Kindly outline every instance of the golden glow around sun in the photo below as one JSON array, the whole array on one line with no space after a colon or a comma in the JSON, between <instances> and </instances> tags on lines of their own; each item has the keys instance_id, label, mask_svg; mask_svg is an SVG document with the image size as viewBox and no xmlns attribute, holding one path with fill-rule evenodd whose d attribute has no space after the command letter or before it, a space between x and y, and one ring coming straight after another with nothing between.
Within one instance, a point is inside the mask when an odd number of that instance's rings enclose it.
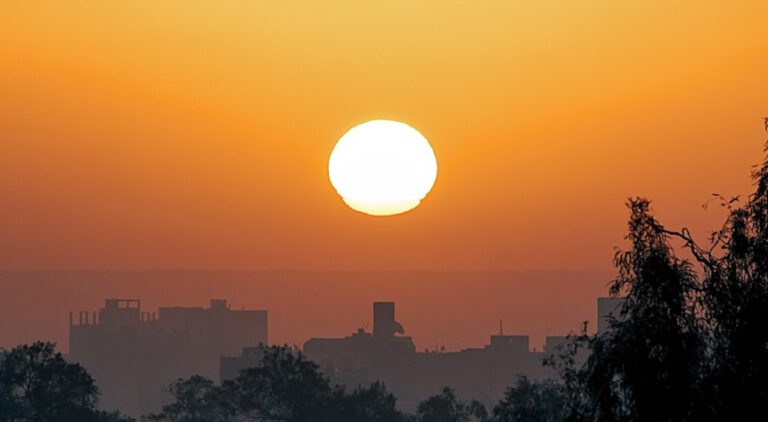
<instances>
[{"instance_id":1,"label":"golden glow around sun","mask_svg":"<svg viewBox=\"0 0 768 422\"><path fill-rule=\"evenodd\" d=\"M355 210L368 214L381 216L400 214L415 208L433 187L437 174L437 163L433 150L424 136L408 125L400 122L385 120L374 120L356 126L343 135L334 148L329 159L329 175L331 183L346 204Z\"/></svg>"}]
</instances>

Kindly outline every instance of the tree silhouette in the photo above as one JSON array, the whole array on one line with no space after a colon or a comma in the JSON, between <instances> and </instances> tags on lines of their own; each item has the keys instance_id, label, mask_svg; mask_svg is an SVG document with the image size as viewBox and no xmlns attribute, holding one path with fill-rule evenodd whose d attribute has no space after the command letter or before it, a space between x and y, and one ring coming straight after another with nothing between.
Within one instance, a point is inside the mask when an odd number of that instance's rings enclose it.
<instances>
[{"instance_id":1,"label":"tree silhouette","mask_svg":"<svg viewBox=\"0 0 768 422\"><path fill-rule=\"evenodd\" d=\"M26 421L57 422L74 421L78 422L89 421L124 421L131 420L114 413L96 411L98 391L92 378L81 365L66 362L60 353L55 352L55 347L53 343L36 342L30 345L21 345L9 351L0 351L0 421Z\"/></svg>"},{"instance_id":2,"label":"tree silhouette","mask_svg":"<svg viewBox=\"0 0 768 422\"><path fill-rule=\"evenodd\" d=\"M552 380L547 380L539 382L533 382L525 376L520 376L513 385L506 390L504 396L494 408L492 413L494 422L554 422L563 420L566 415L564 409L564 399L561 385Z\"/></svg>"},{"instance_id":3,"label":"tree silhouette","mask_svg":"<svg viewBox=\"0 0 768 422\"><path fill-rule=\"evenodd\" d=\"M336 416L338 421L394 422L401 422L405 420L405 416L401 412L396 409L396 397L388 391L383 383L376 382L367 387L358 387L349 394L345 394L344 389L337 389L335 400L337 404Z\"/></svg>"},{"instance_id":4,"label":"tree silhouette","mask_svg":"<svg viewBox=\"0 0 768 422\"><path fill-rule=\"evenodd\" d=\"M488 417L487 409L478 401L474 400L468 403L457 398L454 391L450 388L446 387L439 394L431 397L420 403L417 410L417 420L420 422L466 422L474 420L481 421L486 421Z\"/></svg>"},{"instance_id":5,"label":"tree silhouette","mask_svg":"<svg viewBox=\"0 0 768 422\"><path fill-rule=\"evenodd\" d=\"M226 395L231 397L238 413L259 421L316 421L331 420L332 414L334 393L327 378L320 373L317 365L300 354L286 347L263 347L262 358L257 366L243 370L235 380L225 382L223 386Z\"/></svg>"},{"instance_id":6,"label":"tree silhouette","mask_svg":"<svg viewBox=\"0 0 768 422\"><path fill-rule=\"evenodd\" d=\"M226 399L222 394L222 390L216 387L212 381L198 374L187 379L180 379L169 386L168 391L172 396L174 401L167 405L163 406L162 413L146 416L142 419L146 421L191 422L224 422L232 419L233 413L226 403Z\"/></svg>"},{"instance_id":7,"label":"tree silhouette","mask_svg":"<svg viewBox=\"0 0 768 422\"><path fill-rule=\"evenodd\" d=\"M683 420L692 415L698 395L698 384L704 351L699 322L696 317L695 301L697 288L696 275L690 263L676 257L669 242L669 236L651 214L648 200L638 198L629 201L630 217L628 238L632 244L630 250L617 252L614 261L619 273L609 289L612 295L625 294L625 300L620 310L620 317L610 321L610 328L594 337L582 336L578 341L585 342L591 353L585 365L576 372L566 374L566 387L579 390L567 395L573 419L610 421Z\"/></svg>"},{"instance_id":8,"label":"tree silhouette","mask_svg":"<svg viewBox=\"0 0 768 422\"><path fill-rule=\"evenodd\" d=\"M715 417L730 420L743 420L764 412L764 404L768 397L768 300L768 159L764 159L753 173L755 191L743 206L738 206L739 198L726 199L716 194L722 206L728 209L729 216L722 228L712 234L708 248L699 247L686 229L672 234L684 240L685 244L701 264L704 274L701 299L702 318L708 329L711 348L702 387L704 395L699 411L700 417Z\"/></svg>"},{"instance_id":9,"label":"tree silhouette","mask_svg":"<svg viewBox=\"0 0 768 422\"><path fill-rule=\"evenodd\" d=\"M632 244L631 250L617 253L615 263L620 273L611 286L612 295L627 295L619 317L610 322L610 330L593 337L582 335L568 345L562 357L547 362L557 368L564 383L564 391L571 418L577 420L745 420L764 413L763 404L768 397L768 237L768 158L754 171L755 191L741 207L738 198L715 197L728 211L728 217L722 228L711 234L709 245L702 247L693 238L687 228L677 231L665 229L651 214L648 200L635 199L628 202L631 213L628 238ZM680 240L693 257L702 277L698 277L692 263L675 257L670 240ZM572 359L578 347L588 347L591 355L583 367L577 367Z\"/></svg>"},{"instance_id":10,"label":"tree silhouette","mask_svg":"<svg viewBox=\"0 0 768 422\"><path fill-rule=\"evenodd\" d=\"M94 412L91 420L94 422L135 422L135 419L124 415L117 411L113 411L111 412L98 410ZM88 421L87 419L82 422Z\"/></svg>"},{"instance_id":11,"label":"tree silhouette","mask_svg":"<svg viewBox=\"0 0 768 422\"><path fill-rule=\"evenodd\" d=\"M197 376L177 381L168 388L174 402L163 407L162 412L144 417L144 421L183 422L210 421L215 422L237 421L334 422L344 421L401 422L405 420L405 416L395 409L396 399L381 383L375 383L367 387L360 387L349 393L342 387L331 385L328 379L320 373L316 364L308 360L300 353L285 346L262 347L260 354L262 358L256 366L242 370L236 379L225 381L219 388L206 378Z\"/></svg>"}]
</instances>

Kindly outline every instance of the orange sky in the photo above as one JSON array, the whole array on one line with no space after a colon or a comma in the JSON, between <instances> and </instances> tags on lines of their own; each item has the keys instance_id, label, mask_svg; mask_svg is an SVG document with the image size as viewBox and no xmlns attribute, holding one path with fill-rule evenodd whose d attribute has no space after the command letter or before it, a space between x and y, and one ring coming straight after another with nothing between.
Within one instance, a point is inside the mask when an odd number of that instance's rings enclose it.
<instances>
[{"instance_id":1,"label":"orange sky","mask_svg":"<svg viewBox=\"0 0 768 422\"><path fill-rule=\"evenodd\" d=\"M686 224L703 233L722 218L722 212L700 208L711 193L748 194L750 166L761 159L762 117L768 114L768 2L762 1L375 1L200 1L7 1L0 16L0 269L90 268L95 269L198 268L259 269L609 269L614 246L622 246L627 214L622 204L629 195L650 196L659 217L671 228ZM376 219L347 209L328 182L326 161L337 139L350 127L373 118L399 119L418 129L432 142L440 170L435 188L418 209L400 216Z\"/></svg>"}]
</instances>

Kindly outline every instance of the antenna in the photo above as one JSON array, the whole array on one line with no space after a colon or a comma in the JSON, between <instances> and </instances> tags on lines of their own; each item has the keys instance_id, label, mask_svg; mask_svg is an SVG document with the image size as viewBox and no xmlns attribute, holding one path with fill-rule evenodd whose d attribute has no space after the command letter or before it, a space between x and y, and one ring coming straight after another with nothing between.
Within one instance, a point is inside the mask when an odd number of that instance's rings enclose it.
<instances>
[{"instance_id":1,"label":"antenna","mask_svg":"<svg viewBox=\"0 0 768 422\"><path fill-rule=\"evenodd\" d=\"M501 319L499 319L499 335L502 336L503 336L503 320Z\"/></svg>"}]
</instances>

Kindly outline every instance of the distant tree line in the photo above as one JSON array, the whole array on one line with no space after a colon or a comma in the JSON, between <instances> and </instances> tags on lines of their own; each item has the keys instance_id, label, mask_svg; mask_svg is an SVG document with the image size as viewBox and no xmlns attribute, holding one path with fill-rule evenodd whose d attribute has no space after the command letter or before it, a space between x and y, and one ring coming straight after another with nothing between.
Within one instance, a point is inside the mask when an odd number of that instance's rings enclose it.
<instances>
[{"instance_id":1,"label":"distant tree line","mask_svg":"<svg viewBox=\"0 0 768 422\"><path fill-rule=\"evenodd\" d=\"M522 376L507 392L503 400L490 412L477 400L463 401L449 387L419 404L415 415L406 414L396 409L396 399L381 382L349 390L339 386L334 386L312 361L287 346L262 347L262 358L256 366L243 370L236 379L225 381L219 387L207 378L197 375L174 382L167 388L173 400L158 413L141 417L142 422L436 422L450 422L539 420L543 421L556 420L561 416L560 387L552 382L534 383ZM31 345L21 345L9 351L0 352L0 422L129 422L135 420L116 412L105 412L97 409L99 393L93 379L81 365L67 362L51 343L37 342ZM530 419L531 415L546 415L546 418Z\"/></svg>"},{"instance_id":2,"label":"distant tree line","mask_svg":"<svg viewBox=\"0 0 768 422\"><path fill-rule=\"evenodd\" d=\"M262 358L256 366L243 370L236 379L224 381L220 387L204 377L196 376L173 383L169 389L174 401L164 407L160 413L146 416L141 419L146 422L221 422L248 421L271 422L275 421L306 422L473 422L546 421L560 420L564 416L559 385L551 381L535 383L522 376L507 391L504 398L490 412L477 400L465 401L457 397L452 389L448 388L420 403L415 414L406 414L396 409L396 398L378 381L366 387L359 387L349 391L341 386L332 386L328 378L322 374L315 363L306 359L302 354L284 346L262 347Z\"/></svg>"},{"instance_id":3,"label":"distant tree line","mask_svg":"<svg viewBox=\"0 0 768 422\"><path fill-rule=\"evenodd\" d=\"M369 421L373 422L654 421L753 420L762 417L768 397L768 158L754 170L755 192L743 200L715 195L713 201L729 213L722 226L712 233L705 247L695 241L687 229L676 231L665 228L653 215L648 199L629 199L629 249L615 253L616 278L610 284L611 295L626 297L618 316L610 321L610 328L596 335L578 334L544 362L557 370L557 380L532 381L522 376L512 381L504 396L490 411L477 400L463 401L448 388L419 404L415 415L404 414L396 409L396 399L380 382L350 390L332 384L309 359L286 347L264 347L260 363L219 386L200 376L179 380L168 387L173 400L158 413L141 418L145 421L190 422L258 421L281 422ZM66 362L50 343L35 343L0 353L0 421L128 421L123 415L96 411L98 392L89 374L79 365ZM585 348L589 355L585 363L576 362L577 353ZM690 258L679 257L674 246L688 254Z\"/></svg>"}]
</instances>

